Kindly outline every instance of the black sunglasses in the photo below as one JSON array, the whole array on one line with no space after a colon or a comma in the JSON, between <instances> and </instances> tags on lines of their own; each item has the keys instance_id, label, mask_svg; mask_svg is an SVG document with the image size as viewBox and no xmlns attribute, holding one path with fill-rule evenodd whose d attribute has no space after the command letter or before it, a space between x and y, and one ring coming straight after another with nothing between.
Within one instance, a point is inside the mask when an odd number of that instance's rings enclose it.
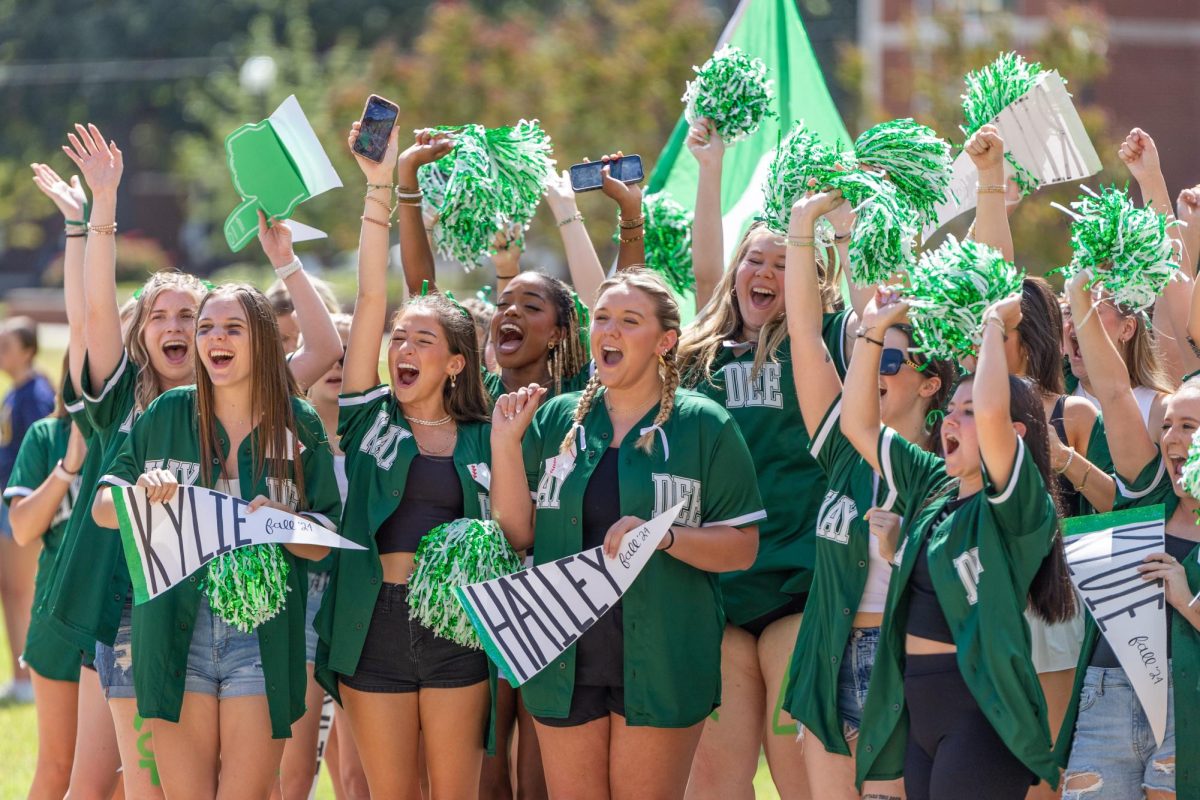
<instances>
[{"instance_id":1,"label":"black sunglasses","mask_svg":"<svg viewBox=\"0 0 1200 800\"><path fill-rule=\"evenodd\" d=\"M921 372L922 366L907 356L906 352L898 348L883 348L879 368L879 375L890 376L896 375L900 370L901 366L906 364L916 370Z\"/></svg>"}]
</instances>

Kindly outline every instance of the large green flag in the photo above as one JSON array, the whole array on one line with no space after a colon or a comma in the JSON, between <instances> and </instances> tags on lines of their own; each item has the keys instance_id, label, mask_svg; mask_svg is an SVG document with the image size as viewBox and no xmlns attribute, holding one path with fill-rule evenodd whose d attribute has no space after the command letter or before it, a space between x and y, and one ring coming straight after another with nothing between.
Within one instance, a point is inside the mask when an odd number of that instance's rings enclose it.
<instances>
[{"instance_id":1,"label":"large green flag","mask_svg":"<svg viewBox=\"0 0 1200 800\"><path fill-rule=\"evenodd\" d=\"M831 98L812 49L794 0L741 0L715 48L728 44L741 48L751 56L763 59L774 82L776 119L764 119L756 133L726 149L722 183L722 202L724 241L727 258L746 228L761 209L763 183L779 138L797 121L802 120L826 142L840 140L848 146L852 141ZM688 209L694 208L697 182L697 163L686 150L687 123L682 115L660 157L647 185L647 193L666 190L672 198ZM690 310L694 304L687 302L683 307Z\"/></svg>"}]
</instances>

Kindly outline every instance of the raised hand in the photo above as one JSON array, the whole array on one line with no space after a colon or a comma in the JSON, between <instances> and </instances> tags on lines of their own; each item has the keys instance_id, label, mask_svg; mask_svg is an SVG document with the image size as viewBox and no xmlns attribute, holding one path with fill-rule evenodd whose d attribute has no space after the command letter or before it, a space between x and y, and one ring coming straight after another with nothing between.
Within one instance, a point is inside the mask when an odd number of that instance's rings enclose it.
<instances>
[{"instance_id":1,"label":"raised hand","mask_svg":"<svg viewBox=\"0 0 1200 800\"><path fill-rule=\"evenodd\" d=\"M601 189L604 194L614 200L618 205L621 217L629 221L642 215L642 190L639 184L626 184L613 178L611 174L611 164L623 158L623 151L617 153L606 155L601 158L603 165L601 172L603 179Z\"/></svg>"},{"instance_id":2,"label":"raised hand","mask_svg":"<svg viewBox=\"0 0 1200 800\"><path fill-rule=\"evenodd\" d=\"M547 182L546 202L558 222L573 216L577 211L576 195L571 183L569 170L563 170L560 175L551 175Z\"/></svg>"},{"instance_id":3,"label":"raised hand","mask_svg":"<svg viewBox=\"0 0 1200 800\"><path fill-rule=\"evenodd\" d=\"M389 136L388 145L382 160L378 163L365 158L353 151L354 145L358 138L361 125L361 121L355 121L351 126L347 142L350 149L359 167L369 183L384 184L391 183L391 176L397 162L398 154L398 131L394 126Z\"/></svg>"},{"instance_id":4,"label":"raised hand","mask_svg":"<svg viewBox=\"0 0 1200 800\"><path fill-rule=\"evenodd\" d=\"M400 153L397 164L399 182L411 188L416 188L417 171L419 167L442 158L453 148L454 144L451 134L447 132L424 129L415 131L414 143Z\"/></svg>"},{"instance_id":5,"label":"raised hand","mask_svg":"<svg viewBox=\"0 0 1200 800\"><path fill-rule=\"evenodd\" d=\"M48 165L39 163L30 164L33 171L33 182L56 206L67 220L82 220L87 197L78 175L72 175L69 182L65 181Z\"/></svg>"},{"instance_id":6,"label":"raised hand","mask_svg":"<svg viewBox=\"0 0 1200 800\"><path fill-rule=\"evenodd\" d=\"M878 287L874 297L869 301L862 314L862 327L868 331L874 331L872 338L882 339L882 333L895 324L906 322L909 306L897 289L888 287Z\"/></svg>"},{"instance_id":7,"label":"raised hand","mask_svg":"<svg viewBox=\"0 0 1200 800\"><path fill-rule=\"evenodd\" d=\"M978 173L982 174L988 171L1003 167L1004 142L996 126L988 124L983 126L967 140L964 146L964 151L968 154Z\"/></svg>"},{"instance_id":8,"label":"raised hand","mask_svg":"<svg viewBox=\"0 0 1200 800\"><path fill-rule=\"evenodd\" d=\"M833 190L824 192L808 192L793 204L791 218L793 222L801 221L810 226L815 223L817 219L845 206L850 206L845 201L840 190ZM850 216L851 224L853 219L852 211ZM849 229L850 225L846 224L845 230Z\"/></svg>"},{"instance_id":9,"label":"raised hand","mask_svg":"<svg viewBox=\"0 0 1200 800\"><path fill-rule=\"evenodd\" d=\"M1200 186L1195 186L1184 190L1178 195L1176 206L1176 214L1177 218L1191 227L1200 225Z\"/></svg>"},{"instance_id":10,"label":"raised hand","mask_svg":"<svg viewBox=\"0 0 1200 800\"><path fill-rule=\"evenodd\" d=\"M97 126L89 123L86 128L79 124L75 125L76 133L69 133L68 137L71 147L63 146L63 150L81 171L94 196L115 196L123 171L123 155L114 142L106 141Z\"/></svg>"},{"instance_id":11,"label":"raised hand","mask_svg":"<svg viewBox=\"0 0 1200 800\"><path fill-rule=\"evenodd\" d=\"M1139 183L1149 177L1155 177L1161 170L1159 155L1155 144L1152 138L1140 128L1133 128L1120 146L1118 152L1119 157L1129 170L1131 174Z\"/></svg>"},{"instance_id":12,"label":"raised hand","mask_svg":"<svg viewBox=\"0 0 1200 800\"><path fill-rule=\"evenodd\" d=\"M685 142L689 150L696 159L702 169L713 169L721 166L725 149L725 145L713 122L707 118L700 118L690 125Z\"/></svg>"},{"instance_id":13,"label":"raised hand","mask_svg":"<svg viewBox=\"0 0 1200 800\"><path fill-rule=\"evenodd\" d=\"M1021 294L1016 293L994 303L984 312L983 319L985 320L990 316L994 316L1002 322L1006 331L1014 329L1020 322L1022 318L1021 303Z\"/></svg>"},{"instance_id":14,"label":"raised hand","mask_svg":"<svg viewBox=\"0 0 1200 800\"><path fill-rule=\"evenodd\" d=\"M286 221L272 217L269 221L263 211L258 210L259 230L258 237L263 250L274 268L278 269L291 263L295 258L292 242L292 230Z\"/></svg>"},{"instance_id":15,"label":"raised hand","mask_svg":"<svg viewBox=\"0 0 1200 800\"><path fill-rule=\"evenodd\" d=\"M497 399L494 407L492 421L492 437L505 437L512 441L520 441L532 419L533 415L548 389L534 383L515 392L505 394Z\"/></svg>"}]
</instances>

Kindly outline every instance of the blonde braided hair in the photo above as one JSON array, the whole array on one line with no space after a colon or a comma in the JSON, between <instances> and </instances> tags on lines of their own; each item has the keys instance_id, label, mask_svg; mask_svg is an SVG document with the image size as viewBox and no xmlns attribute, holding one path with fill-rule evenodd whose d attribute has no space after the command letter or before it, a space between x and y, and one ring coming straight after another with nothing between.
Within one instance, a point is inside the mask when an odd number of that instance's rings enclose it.
<instances>
[{"instance_id":1,"label":"blonde braided hair","mask_svg":"<svg viewBox=\"0 0 1200 800\"><path fill-rule=\"evenodd\" d=\"M655 307L655 316L664 332L673 330L678 334L681 328L679 307L667 285L657 273L640 268L622 271L602 283L597 296L616 286L628 286L644 293L651 299ZM682 380L678 362L678 341L667 353L660 356L659 373L662 383L659 409L652 426L639 436L636 443L638 449L648 454L653 450L655 428L660 429L673 413L675 394ZM593 374L581 394L573 416L573 423L560 446L560 453L567 454L573 447L576 426L580 425L590 412L602 385L598 375Z\"/></svg>"}]
</instances>

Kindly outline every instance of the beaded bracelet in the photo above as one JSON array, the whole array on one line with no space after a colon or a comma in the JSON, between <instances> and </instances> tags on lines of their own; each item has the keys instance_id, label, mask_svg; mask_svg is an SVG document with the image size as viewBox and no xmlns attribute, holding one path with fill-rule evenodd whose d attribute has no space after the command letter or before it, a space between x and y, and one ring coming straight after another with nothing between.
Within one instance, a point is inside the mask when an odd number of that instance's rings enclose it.
<instances>
[{"instance_id":1,"label":"beaded bracelet","mask_svg":"<svg viewBox=\"0 0 1200 800\"><path fill-rule=\"evenodd\" d=\"M369 222L382 227L390 229L393 224L389 221L382 221L369 217L364 214L359 218L364 222Z\"/></svg>"},{"instance_id":2,"label":"beaded bracelet","mask_svg":"<svg viewBox=\"0 0 1200 800\"><path fill-rule=\"evenodd\" d=\"M577 211L576 213L557 222L557 226L561 228L573 222L583 222L584 220L582 213Z\"/></svg>"},{"instance_id":3,"label":"beaded bracelet","mask_svg":"<svg viewBox=\"0 0 1200 800\"><path fill-rule=\"evenodd\" d=\"M618 222L619 228L627 230L635 229L643 226L645 219L645 215L643 214L631 220L626 220L619 218Z\"/></svg>"},{"instance_id":4,"label":"beaded bracelet","mask_svg":"<svg viewBox=\"0 0 1200 800\"><path fill-rule=\"evenodd\" d=\"M101 235L114 235L117 229L117 224L115 223L103 224L88 224L88 231L91 233L95 233Z\"/></svg>"}]
</instances>

